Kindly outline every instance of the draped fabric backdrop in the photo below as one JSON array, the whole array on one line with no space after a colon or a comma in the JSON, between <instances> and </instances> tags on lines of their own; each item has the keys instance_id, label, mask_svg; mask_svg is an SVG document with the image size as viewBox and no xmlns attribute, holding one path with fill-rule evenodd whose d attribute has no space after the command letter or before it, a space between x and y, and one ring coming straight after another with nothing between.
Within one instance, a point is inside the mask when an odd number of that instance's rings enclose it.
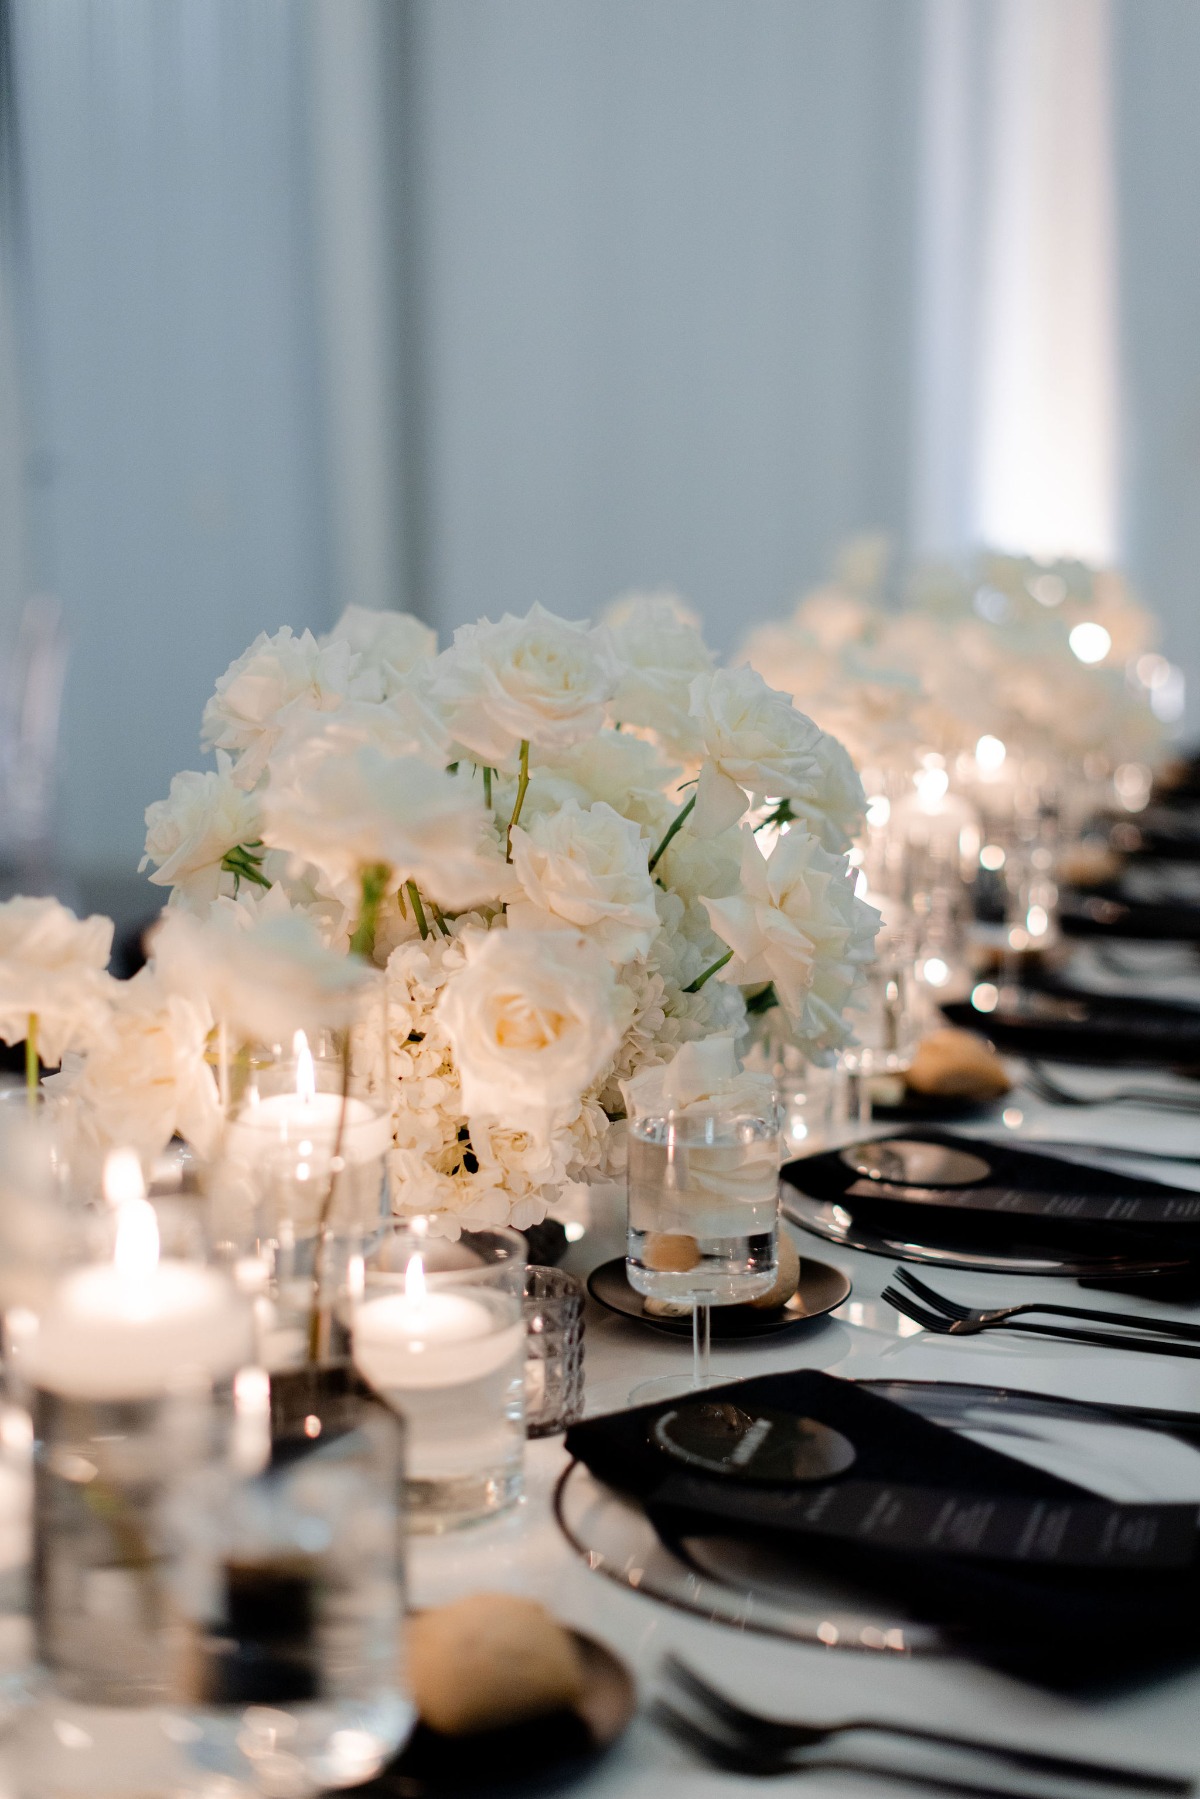
<instances>
[{"instance_id":1,"label":"draped fabric backdrop","mask_svg":"<svg viewBox=\"0 0 1200 1799\"><path fill-rule=\"evenodd\" d=\"M532 602L582 614L630 585L675 584L701 607L724 644L823 574L839 538L869 527L926 550L957 550L979 539L1125 559L1167 621L1167 648L1200 692L1200 121L1192 101L1200 65L1200 14L1190 0L719 0L76 0L0 0L11 19L19 170L25 441L0 417L0 467L25 467L26 580L59 592L75 638L65 745L65 845L77 861L130 866L140 850L141 809L197 758L195 725L211 681L260 628L327 624L347 601L414 606L441 626Z\"/></svg>"}]
</instances>

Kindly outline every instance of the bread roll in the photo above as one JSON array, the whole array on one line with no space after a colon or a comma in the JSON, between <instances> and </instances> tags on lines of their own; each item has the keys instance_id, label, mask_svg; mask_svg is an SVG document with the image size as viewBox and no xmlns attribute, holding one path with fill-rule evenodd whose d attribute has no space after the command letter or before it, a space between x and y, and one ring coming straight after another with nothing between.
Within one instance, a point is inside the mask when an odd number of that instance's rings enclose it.
<instances>
[{"instance_id":1,"label":"bread roll","mask_svg":"<svg viewBox=\"0 0 1200 1799\"><path fill-rule=\"evenodd\" d=\"M578 1650L569 1632L537 1601L501 1593L480 1593L412 1617L408 1631L409 1681L419 1716L429 1727L445 1735L467 1735L545 1715L574 1705L583 1693L583 1674Z\"/></svg>"},{"instance_id":2,"label":"bread roll","mask_svg":"<svg viewBox=\"0 0 1200 1799\"><path fill-rule=\"evenodd\" d=\"M906 1076L907 1088L921 1095L985 1100L1000 1097L1011 1089L1012 1083L996 1051L982 1039L967 1031L947 1028L932 1033L921 1042Z\"/></svg>"},{"instance_id":3,"label":"bread roll","mask_svg":"<svg viewBox=\"0 0 1200 1799\"><path fill-rule=\"evenodd\" d=\"M690 1317L693 1308L691 1302L654 1298L645 1298L643 1302L643 1313L648 1316L658 1318L673 1319Z\"/></svg>"}]
</instances>

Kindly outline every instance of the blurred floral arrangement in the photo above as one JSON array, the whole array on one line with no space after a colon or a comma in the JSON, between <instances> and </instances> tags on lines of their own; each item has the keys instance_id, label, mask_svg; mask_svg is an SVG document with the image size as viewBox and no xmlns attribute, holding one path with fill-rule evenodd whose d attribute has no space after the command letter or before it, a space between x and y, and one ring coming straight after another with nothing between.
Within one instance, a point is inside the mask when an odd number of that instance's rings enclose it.
<instances>
[{"instance_id":1,"label":"blurred floral arrangement","mask_svg":"<svg viewBox=\"0 0 1200 1799\"><path fill-rule=\"evenodd\" d=\"M566 1180L595 1178L610 1166L625 1081L698 1037L744 1031L749 1002L778 1001L810 1054L847 1042L879 916L856 895L846 853L863 820L864 793L846 749L750 667L718 668L691 614L666 596L632 596L595 628L542 611L462 627L445 650L416 618L351 608L330 635L262 634L218 681L201 726L216 767L175 776L167 797L148 808L144 867L171 895L147 968L123 984L105 974L112 928L104 919L77 920L53 901L20 899L0 908L0 1036L63 1070L48 1086L76 1096L96 1145L131 1144L149 1158L177 1132L208 1156L219 1144L228 1101L214 1070L213 1042L268 1040L307 1018L335 1025L370 991L386 990L387 1045L361 1073L391 1116L390 1180L395 1210L429 1215L434 1229L540 1220Z\"/></svg>"},{"instance_id":2,"label":"blurred floral arrangement","mask_svg":"<svg viewBox=\"0 0 1200 1799\"><path fill-rule=\"evenodd\" d=\"M1076 772L1088 760L1114 768L1154 761L1164 749L1167 724L1181 711L1178 671L1156 650L1157 626L1120 574L1071 561L1048 562L987 552L957 565L917 565L901 581L897 604L889 604L887 540L869 536L845 546L834 581L802 598L789 621L760 626L743 641L741 656L792 694L825 728L838 732L860 766L885 767L923 747L949 758L972 754L983 731L1025 756L1042 757Z\"/></svg>"}]
</instances>

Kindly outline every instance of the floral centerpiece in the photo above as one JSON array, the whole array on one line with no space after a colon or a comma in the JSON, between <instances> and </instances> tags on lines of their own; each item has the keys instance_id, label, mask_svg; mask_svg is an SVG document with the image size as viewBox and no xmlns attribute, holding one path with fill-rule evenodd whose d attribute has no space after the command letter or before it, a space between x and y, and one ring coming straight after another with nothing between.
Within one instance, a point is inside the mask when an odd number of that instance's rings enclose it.
<instances>
[{"instance_id":1,"label":"floral centerpiece","mask_svg":"<svg viewBox=\"0 0 1200 1799\"><path fill-rule=\"evenodd\" d=\"M603 626L569 622L542 611L462 627L442 652L419 620L353 608L324 640L286 629L257 639L219 680L201 727L216 768L176 775L167 797L148 808L145 869L172 893L148 969L104 995L109 1017L72 1037L62 1080L90 1100L97 1132L150 1147L176 1129L211 1149L221 1115L206 1038L269 1028L272 957L282 984L334 994L369 963L384 973L389 1042L379 1066L365 1069L391 1114L390 1180L395 1210L428 1215L433 1229L539 1221L567 1180L596 1178L613 1164L624 1081L640 1068L669 1061L683 1042L746 1027L746 993L776 997L814 1055L846 1041L878 918L856 895L845 853L862 819L863 791L845 750L750 668L719 669L690 617L662 596L622 603ZM148 1065L160 1070L154 1114L136 1087L156 1086ZM10 995L13 1031L26 1001Z\"/></svg>"}]
</instances>

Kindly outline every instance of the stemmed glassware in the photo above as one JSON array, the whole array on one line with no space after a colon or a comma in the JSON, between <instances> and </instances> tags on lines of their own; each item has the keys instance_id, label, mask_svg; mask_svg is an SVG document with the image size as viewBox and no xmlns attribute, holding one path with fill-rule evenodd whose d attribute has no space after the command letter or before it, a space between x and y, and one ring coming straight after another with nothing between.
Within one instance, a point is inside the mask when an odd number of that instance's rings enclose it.
<instances>
[{"instance_id":1,"label":"stemmed glassware","mask_svg":"<svg viewBox=\"0 0 1200 1799\"><path fill-rule=\"evenodd\" d=\"M630 1397L644 1402L710 1386L711 1307L747 1303L768 1292L776 1280L781 1117L778 1096L770 1077L738 1071L730 1038L685 1046L667 1070L652 1070L629 1085L627 1276L632 1287L667 1316L691 1311L694 1360L690 1377L668 1377L640 1383Z\"/></svg>"}]
</instances>

